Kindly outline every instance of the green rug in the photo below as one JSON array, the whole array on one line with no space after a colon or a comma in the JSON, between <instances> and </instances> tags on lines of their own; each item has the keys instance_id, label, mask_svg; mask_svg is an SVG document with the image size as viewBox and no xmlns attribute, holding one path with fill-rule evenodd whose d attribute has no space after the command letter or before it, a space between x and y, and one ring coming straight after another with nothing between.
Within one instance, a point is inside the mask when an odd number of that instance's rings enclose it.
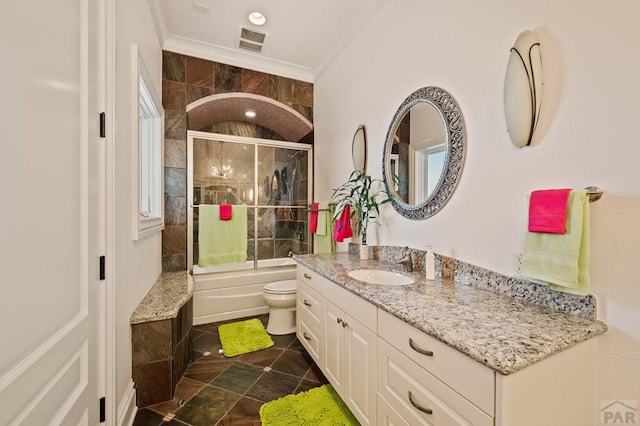
<instances>
[{"instance_id":1,"label":"green rug","mask_svg":"<svg viewBox=\"0 0 640 426\"><path fill-rule=\"evenodd\" d=\"M260 415L263 426L313 426L317 425L332 426L357 426L359 423L335 391L331 385L324 385L305 392L285 397L265 403L260 409Z\"/></svg>"},{"instance_id":2,"label":"green rug","mask_svg":"<svg viewBox=\"0 0 640 426\"><path fill-rule=\"evenodd\" d=\"M266 331L262 323L258 318L248 320L220 325L218 329L219 336L222 346L224 357L231 357L267 348L274 345L273 341Z\"/></svg>"}]
</instances>

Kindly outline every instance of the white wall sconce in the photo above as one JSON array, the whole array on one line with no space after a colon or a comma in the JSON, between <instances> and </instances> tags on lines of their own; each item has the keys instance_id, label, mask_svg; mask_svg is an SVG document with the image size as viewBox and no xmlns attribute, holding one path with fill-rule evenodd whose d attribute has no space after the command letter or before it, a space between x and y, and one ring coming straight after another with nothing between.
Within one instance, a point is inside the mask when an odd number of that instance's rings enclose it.
<instances>
[{"instance_id":1,"label":"white wall sconce","mask_svg":"<svg viewBox=\"0 0 640 426\"><path fill-rule=\"evenodd\" d=\"M520 34L511 50L506 72L504 87L504 106L508 132L513 143L517 147L530 146L537 125L540 112L542 89L542 67L540 49L540 44L533 32L526 30Z\"/></svg>"}]
</instances>

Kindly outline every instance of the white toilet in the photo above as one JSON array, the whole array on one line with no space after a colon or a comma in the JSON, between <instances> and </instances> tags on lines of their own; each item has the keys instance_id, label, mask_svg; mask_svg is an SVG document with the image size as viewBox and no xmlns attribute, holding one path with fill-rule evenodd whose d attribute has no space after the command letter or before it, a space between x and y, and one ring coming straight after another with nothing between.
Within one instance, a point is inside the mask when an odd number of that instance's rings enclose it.
<instances>
[{"instance_id":1,"label":"white toilet","mask_svg":"<svg viewBox=\"0 0 640 426\"><path fill-rule=\"evenodd\" d=\"M266 303L269 307L269 317L266 330L269 334L276 335L281 335L295 333L296 329L296 310L297 280L286 280L268 283L263 287L263 296Z\"/></svg>"}]
</instances>

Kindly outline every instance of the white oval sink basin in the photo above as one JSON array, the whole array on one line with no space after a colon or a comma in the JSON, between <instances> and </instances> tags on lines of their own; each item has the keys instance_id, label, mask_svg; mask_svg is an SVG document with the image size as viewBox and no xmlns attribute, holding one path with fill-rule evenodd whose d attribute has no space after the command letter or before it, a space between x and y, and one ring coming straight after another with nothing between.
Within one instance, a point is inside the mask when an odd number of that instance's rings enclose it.
<instances>
[{"instance_id":1,"label":"white oval sink basin","mask_svg":"<svg viewBox=\"0 0 640 426\"><path fill-rule=\"evenodd\" d=\"M406 285L414 283L414 279L411 277L398 272L374 269L360 269L348 272L349 276L358 280L373 284L384 285Z\"/></svg>"}]
</instances>

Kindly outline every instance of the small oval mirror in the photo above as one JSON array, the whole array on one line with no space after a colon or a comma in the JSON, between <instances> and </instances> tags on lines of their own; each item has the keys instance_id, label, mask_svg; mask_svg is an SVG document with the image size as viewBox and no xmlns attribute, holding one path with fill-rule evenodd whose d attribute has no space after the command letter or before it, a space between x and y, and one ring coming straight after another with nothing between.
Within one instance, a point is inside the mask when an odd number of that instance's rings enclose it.
<instances>
[{"instance_id":1,"label":"small oval mirror","mask_svg":"<svg viewBox=\"0 0 640 426\"><path fill-rule=\"evenodd\" d=\"M359 125L353 137L352 146L352 158L353 162L354 170L360 171L364 173L366 172L367 160L367 147L366 130L364 125Z\"/></svg>"},{"instance_id":2,"label":"small oval mirror","mask_svg":"<svg viewBox=\"0 0 640 426\"><path fill-rule=\"evenodd\" d=\"M460 178L465 154L465 129L462 114L456 102L448 92L440 88L431 86L418 89L406 98L396 112L388 129L384 150L383 165L383 177L386 189L391 197L391 204L404 217L415 220L420 220L430 217L441 210L451 197Z\"/></svg>"}]
</instances>

